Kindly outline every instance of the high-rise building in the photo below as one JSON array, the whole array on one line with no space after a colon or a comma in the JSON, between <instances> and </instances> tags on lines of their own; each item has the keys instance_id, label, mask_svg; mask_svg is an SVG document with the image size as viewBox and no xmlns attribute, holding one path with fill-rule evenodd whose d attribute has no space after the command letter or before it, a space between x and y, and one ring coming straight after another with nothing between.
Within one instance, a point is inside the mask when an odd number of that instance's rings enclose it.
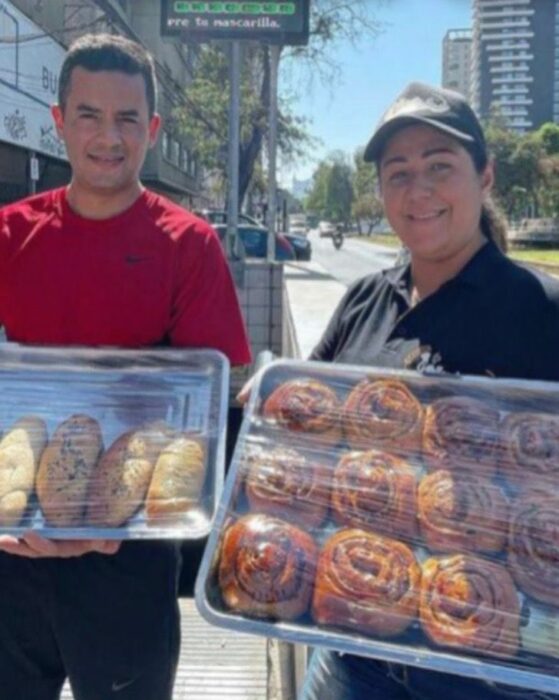
<instances>
[{"instance_id":1,"label":"high-rise building","mask_svg":"<svg viewBox=\"0 0 559 700\"><path fill-rule=\"evenodd\" d=\"M445 35L443 42L442 83L443 87L451 89L461 93L466 99L470 100L470 71L471 55L472 33L471 29L449 29Z\"/></svg>"},{"instance_id":2,"label":"high-rise building","mask_svg":"<svg viewBox=\"0 0 559 700\"><path fill-rule=\"evenodd\" d=\"M474 0L471 96L474 108L482 118L486 118L496 111L505 119L509 127L520 133L536 129L542 124L549 121L559 122L559 0Z\"/></svg>"}]
</instances>

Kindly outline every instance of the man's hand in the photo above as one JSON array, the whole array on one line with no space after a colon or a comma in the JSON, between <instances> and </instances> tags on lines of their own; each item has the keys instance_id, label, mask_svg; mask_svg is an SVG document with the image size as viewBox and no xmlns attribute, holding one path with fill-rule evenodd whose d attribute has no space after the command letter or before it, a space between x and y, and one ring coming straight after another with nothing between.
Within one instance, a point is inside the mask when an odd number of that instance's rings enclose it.
<instances>
[{"instance_id":1,"label":"man's hand","mask_svg":"<svg viewBox=\"0 0 559 700\"><path fill-rule=\"evenodd\" d=\"M14 555L32 558L44 558L48 557L65 558L79 556L92 552L107 554L114 554L120 549L121 541L97 539L81 540L52 540L44 538L32 531L28 531L20 538L7 535L0 536L0 550Z\"/></svg>"}]
</instances>

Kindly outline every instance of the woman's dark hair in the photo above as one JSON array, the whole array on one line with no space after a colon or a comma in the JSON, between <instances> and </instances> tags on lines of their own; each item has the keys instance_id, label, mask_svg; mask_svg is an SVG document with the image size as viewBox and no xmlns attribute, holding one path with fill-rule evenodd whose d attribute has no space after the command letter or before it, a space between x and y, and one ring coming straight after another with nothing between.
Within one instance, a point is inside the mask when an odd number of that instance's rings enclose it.
<instances>
[{"instance_id":1,"label":"woman's dark hair","mask_svg":"<svg viewBox=\"0 0 559 700\"><path fill-rule=\"evenodd\" d=\"M147 50L139 44L120 36L105 34L88 34L75 41L70 47L63 62L59 78L58 91L58 102L63 112L64 110L70 86L72 72L77 66L93 72L104 71L114 71L121 72L131 75L142 75L145 85L149 116L152 117L156 109L156 86L155 71L153 59Z\"/></svg>"},{"instance_id":2,"label":"woman's dark hair","mask_svg":"<svg viewBox=\"0 0 559 700\"><path fill-rule=\"evenodd\" d=\"M480 224L481 230L484 236L495 244L502 252L506 252L508 247L507 238L507 222L503 213L498 207L490 195L487 195L482 205ZM469 144L465 142L461 144L470 155L477 173L481 174L487 166L489 160L487 151L479 149L476 144Z\"/></svg>"}]
</instances>

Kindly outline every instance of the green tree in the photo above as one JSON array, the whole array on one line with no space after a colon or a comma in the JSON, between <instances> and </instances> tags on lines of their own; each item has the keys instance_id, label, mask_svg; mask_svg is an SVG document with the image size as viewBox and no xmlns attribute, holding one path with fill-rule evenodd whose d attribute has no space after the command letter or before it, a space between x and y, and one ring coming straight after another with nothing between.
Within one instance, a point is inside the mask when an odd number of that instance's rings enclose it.
<instances>
[{"instance_id":1,"label":"green tree","mask_svg":"<svg viewBox=\"0 0 559 700\"><path fill-rule=\"evenodd\" d=\"M358 148L354 154L353 189L354 193L354 197L351 208L352 216L356 223L359 234L362 234L362 222L367 221L367 235L371 235L374 226L382 220L383 214L383 208L378 195L378 181L375 167L370 164L363 161L364 148Z\"/></svg>"},{"instance_id":2,"label":"green tree","mask_svg":"<svg viewBox=\"0 0 559 700\"><path fill-rule=\"evenodd\" d=\"M342 152L334 152L328 156L327 160L320 163L313 176L313 185L307 199L306 206L307 210L317 213L323 218L337 223L341 223L347 228L351 218L351 207L353 199L353 176L352 167Z\"/></svg>"}]
</instances>

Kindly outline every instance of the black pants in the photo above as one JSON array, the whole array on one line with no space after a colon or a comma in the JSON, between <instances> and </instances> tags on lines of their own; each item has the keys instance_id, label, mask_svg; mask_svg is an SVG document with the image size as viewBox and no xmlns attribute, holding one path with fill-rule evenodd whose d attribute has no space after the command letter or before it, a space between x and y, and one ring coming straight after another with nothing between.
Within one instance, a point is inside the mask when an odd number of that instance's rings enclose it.
<instances>
[{"instance_id":1,"label":"black pants","mask_svg":"<svg viewBox=\"0 0 559 700\"><path fill-rule=\"evenodd\" d=\"M76 700L171 700L180 644L179 611L176 597L179 559L176 543L128 542L113 556L93 553L70 559L28 559L0 553L0 698L7 700L57 700L66 677L69 677Z\"/></svg>"}]
</instances>

